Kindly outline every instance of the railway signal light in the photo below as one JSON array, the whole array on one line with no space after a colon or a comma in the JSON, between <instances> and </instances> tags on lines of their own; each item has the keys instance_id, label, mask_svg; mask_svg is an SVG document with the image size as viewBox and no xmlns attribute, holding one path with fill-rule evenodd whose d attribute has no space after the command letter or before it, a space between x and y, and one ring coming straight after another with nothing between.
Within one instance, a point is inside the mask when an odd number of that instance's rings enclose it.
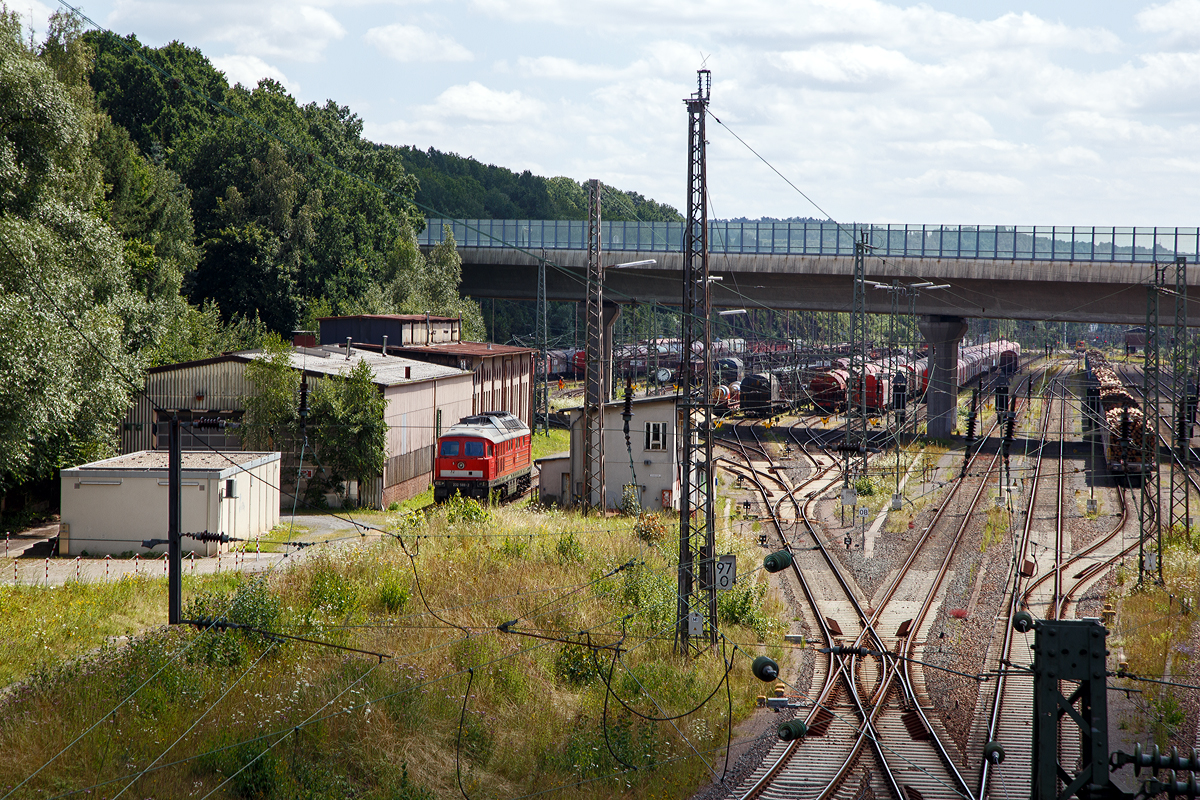
<instances>
[{"instance_id":1,"label":"railway signal light","mask_svg":"<svg viewBox=\"0 0 1200 800\"><path fill-rule=\"evenodd\" d=\"M798 719L794 719L780 725L777 730L778 738L782 741L790 741L802 738L807 734L807 727L803 720Z\"/></svg>"},{"instance_id":2,"label":"railway signal light","mask_svg":"<svg viewBox=\"0 0 1200 800\"><path fill-rule=\"evenodd\" d=\"M763 566L766 571L770 573L777 573L789 567L793 562L791 554L786 550L781 550L768 554L763 561Z\"/></svg>"},{"instance_id":3,"label":"railway signal light","mask_svg":"<svg viewBox=\"0 0 1200 800\"><path fill-rule=\"evenodd\" d=\"M776 680L779 674L779 668L777 663L768 656L763 655L757 657L752 664L752 672L760 681L769 682Z\"/></svg>"}]
</instances>

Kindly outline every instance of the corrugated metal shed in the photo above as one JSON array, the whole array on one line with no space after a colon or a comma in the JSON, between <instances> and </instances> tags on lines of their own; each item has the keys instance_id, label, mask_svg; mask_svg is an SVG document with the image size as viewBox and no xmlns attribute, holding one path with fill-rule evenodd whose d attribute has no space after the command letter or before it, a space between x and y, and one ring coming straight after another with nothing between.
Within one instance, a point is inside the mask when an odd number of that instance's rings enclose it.
<instances>
[{"instance_id":1,"label":"corrugated metal shed","mask_svg":"<svg viewBox=\"0 0 1200 800\"><path fill-rule=\"evenodd\" d=\"M253 389L245 377L246 359L232 356L222 357L155 368L148 371L146 390L138 395L121 426L121 453L154 449L153 434L155 417L150 397L162 408L174 410L186 409L210 412L244 411L244 399Z\"/></svg>"},{"instance_id":2,"label":"corrugated metal shed","mask_svg":"<svg viewBox=\"0 0 1200 800\"><path fill-rule=\"evenodd\" d=\"M245 410L245 398L254 392L254 387L246 377L245 366L255 359L264 357L261 350L237 352L214 358L154 368L148 371L146 389L136 397L120 427L120 451L124 453L154 449L155 403L164 410L239 414ZM292 366L313 376L333 376L347 373L365 359L375 372L375 382L382 387L400 386L464 374L460 369L397 356L387 356L354 348L348 361L342 348L295 348L291 354Z\"/></svg>"}]
</instances>

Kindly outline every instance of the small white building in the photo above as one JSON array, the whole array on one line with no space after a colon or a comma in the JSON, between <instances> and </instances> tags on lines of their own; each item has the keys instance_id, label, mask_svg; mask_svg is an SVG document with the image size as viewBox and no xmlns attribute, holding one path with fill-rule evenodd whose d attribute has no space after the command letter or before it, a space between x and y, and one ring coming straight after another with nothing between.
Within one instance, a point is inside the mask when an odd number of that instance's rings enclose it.
<instances>
[{"instance_id":1,"label":"small white building","mask_svg":"<svg viewBox=\"0 0 1200 800\"><path fill-rule=\"evenodd\" d=\"M116 555L128 552L145 555L142 540L167 538L168 526L168 454L165 450L136 452L61 470L61 522L59 554L73 556L85 553L93 556ZM181 531L222 533L248 541L271 530L279 521L280 452L207 451L182 453ZM183 554L194 551L197 556L213 556L230 546L183 538ZM153 549L157 553L166 552L166 544Z\"/></svg>"},{"instance_id":2,"label":"small white building","mask_svg":"<svg viewBox=\"0 0 1200 800\"><path fill-rule=\"evenodd\" d=\"M605 504L608 509L621 509L625 485L636 485L642 509L650 511L677 510L679 501L679 445L676 434L678 418L676 396L641 397L633 400L628 447L624 436L623 401L606 403L604 426L605 480ZM539 459L539 495L543 503L553 502L563 506L577 505L583 493L583 469L582 408L569 409L571 452Z\"/></svg>"}]
</instances>

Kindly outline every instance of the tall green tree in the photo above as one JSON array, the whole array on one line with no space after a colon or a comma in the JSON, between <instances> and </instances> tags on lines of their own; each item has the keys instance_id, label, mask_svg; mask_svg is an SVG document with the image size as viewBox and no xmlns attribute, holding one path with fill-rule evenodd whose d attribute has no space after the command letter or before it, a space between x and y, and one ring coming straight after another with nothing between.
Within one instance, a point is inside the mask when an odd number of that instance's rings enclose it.
<instances>
[{"instance_id":1,"label":"tall green tree","mask_svg":"<svg viewBox=\"0 0 1200 800\"><path fill-rule=\"evenodd\" d=\"M384 277L394 306L399 313L417 314L428 313L441 316L462 317L462 338L472 340L482 340L487 333L478 303L459 294L462 261L450 227L444 226L444 239L426 255L420 250L412 226L404 225L396 238Z\"/></svg>"},{"instance_id":2,"label":"tall green tree","mask_svg":"<svg viewBox=\"0 0 1200 800\"><path fill-rule=\"evenodd\" d=\"M57 467L105 454L110 449L140 363L139 354L126 346L126 329L144 313L145 300L133 289L120 236L104 218L100 165L91 153L99 117L86 102L86 84L80 78L88 57L64 16L53 18L47 44L40 52L23 43L18 15L0 9L0 331L0 436L0 494L18 483L50 475Z\"/></svg>"},{"instance_id":3,"label":"tall green tree","mask_svg":"<svg viewBox=\"0 0 1200 800\"><path fill-rule=\"evenodd\" d=\"M382 475L385 461L387 427L384 417L386 402L374 381L373 371L367 362L361 362L343 377L321 379L313 389L310 418L317 457L328 472L330 482L335 485L349 479L357 481L361 491L373 479Z\"/></svg>"},{"instance_id":4,"label":"tall green tree","mask_svg":"<svg viewBox=\"0 0 1200 800\"><path fill-rule=\"evenodd\" d=\"M299 404L301 375L292 367L290 359L291 346L276 334L270 333L264 337L262 345L263 355L247 364L245 374L254 391L245 399L245 408L240 435L243 446L250 450L289 450L296 445L299 428Z\"/></svg>"}]
</instances>

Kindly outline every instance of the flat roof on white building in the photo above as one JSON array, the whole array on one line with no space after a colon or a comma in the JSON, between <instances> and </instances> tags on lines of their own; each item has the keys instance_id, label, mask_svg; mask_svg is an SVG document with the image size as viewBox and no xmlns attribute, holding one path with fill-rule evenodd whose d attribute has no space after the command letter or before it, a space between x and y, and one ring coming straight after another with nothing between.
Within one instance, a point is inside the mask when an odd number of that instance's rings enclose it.
<instances>
[{"instance_id":1,"label":"flat roof on white building","mask_svg":"<svg viewBox=\"0 0 1200 800\"><path fill-rule=\"evenodd\" d=\"M109 474L133 477L144 475L148 477L164 475L168 472L168 452L143 450L81 465L60 471L64 480L88 477L98 477ZM198 473L211 474L215 477L222 478L278 460L282 457L279 452L232 451L183 451L182 456L182 470L192 476Z\"/></svg>"}]
</instances>

